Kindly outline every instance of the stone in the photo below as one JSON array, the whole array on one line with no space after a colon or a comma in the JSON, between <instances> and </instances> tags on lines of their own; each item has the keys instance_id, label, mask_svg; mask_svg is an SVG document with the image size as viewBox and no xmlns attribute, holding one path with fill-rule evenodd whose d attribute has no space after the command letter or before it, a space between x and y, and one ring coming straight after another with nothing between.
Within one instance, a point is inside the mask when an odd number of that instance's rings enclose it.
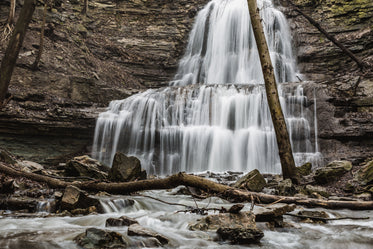
<instances>
[{"instance_id":1,"label":"stone","mask_svg":"<svg viewBox=\"0 0 373 249\"><path fill-rule=\"evenodd\" d=\"M67 176L84 177L88 177L101 180L107 180L109 168L103 165L98 161L89 157L89 156L85 155L83 156L76 157L66 163L65 173Z\"/></svg>"},{"instance_id":2,"label":"stone","mask_svg":"<svg viewBox=\"0 0 373 249\"><path fill-rule=\"evenodd\" d=\"M255 216L255 221L258 222L269 222L274 220L275 218L280 217L285 214L292 211L296 208L296 204L289 204L278 203L265 207L256 207L253 211L253 212Z\"/></svg>"},{"instance_id":3,"label":"stone","mask_svg":"<svg viewBox=\"0 0 373 249\"><path fill-rule=\"evenodd\" d=\"M226 228L220 228L217 230L217 234L219 235L222 240L229 240L233 244L246 244L259 243L260 239L264 236L264 234L260 229L254 228L228 228L224 227Z\"/></svg>"},{"instance_id":4,"label":"stone","mask_svg":"<svg viewBox=\"0 0 373 249\"><path fill-rule=\"evenodd\" d=\"M211 230L216 230L221 227L234 228L252 228L256 227L255 220L255 215L250 212L241 212L237 214L227 213L222 213L214 215L209 215L205 217L193 224L190 224L189 227L190 230L200 230L204 231Z\"/></svg>"},{"instance_id":5,"label":"stone","mask_svg":"<svg viewBox=\"0 0 373 249\"><path fill-rule=\"evenodd\" d=\"M244 205L242 204L236 204L232 206L231 206L228 211L229 213L238 214L244 207Z\"/></svg>"},{"instance_id":6,"label":"stone","mask_svg":"<svg viewBox=\"0 0 373 249\"><path fill-rule=\"evenodd\" d=\"M316 182L320 184L324 184L335 181L336 180L352 169L352 165L351 162L347 161L333 161L324 167L320 168L319 168L315 171L315 175L314 178Z\"/></svg>"},{"instance_id":7,"label":"stone","mask_svg":"<svg viewBox=\"0 0 373 249\"><path fill-rule=\"evenodd\" d=\"M83 209L88 208L92 206L98 207L100 206L100 202L96 199L89 197L87 193L74 186L70 185L71 186L67 186L64 192L63 196L61 200L61 209L70 211L79 208Z\"/></svg>"},{"instance_id":8,"label":"stone","mask_svg":"<svg viewBox=\"0 0 373 249\"><path fill-rule=\"evenodd\" d=\"M306 163L301 166L297 167L297 170L299 174L303 176L307 176L307 175L311 174L312 170L312 164L308 162L309 163Z\"/></svg>"},{"instance_id":9,"label":"stone","mask_svg":"<svg viewBox=\"0 0 373 249\"><path fill-rule=\"evenodd\" d=\"M141 180L146 179L147 176L146 171L141 169L141 163L139 159L135 157L129 156L131 157L128 157L122 153L118 152L117 152L114 157L114 161L113 162L112 167L109 172L109 178L111 181L124 182L132 181L137 180Z\"/></svg>"},{"instance_id":10,"label":"stone","mask_svg":"<svg viewBox=\"0 0 373 249\"><path fill-rule=\"evenodd\" d=\"M149 237L153 237L160 241L162 244L163 245L168 244L169 240L168 238L162 235L150 230L145 228L138 224L133 224L129 226L128 231L128 235L131 236L138 236Z\"/></svg>"},{"instance_id":11,"label":"stone","mask_svg":"<svg viewBox=\"0 0 373 249\"><path fill-rule=\"evenodd\" d=\"M12 164L10 165L16 164L16 162L17 162L15 158L11 153L4 149L0 149L0 161L2 161L8 164Z\"/></svg>"},{"instance_id":12,"label":"stone","mask_svg":"<svg viewBox=\"0 0 373 249\"><path fill-rule=\"evenodd\" d=\"M320 186L306 185L304 191L305 189L305 192L309 195L313 193L317 193L324 197L329 197L330 195L326 189L325 187Z\"/></svg>"},{"instance_id":13,"label":"stone","mask_svg":"<svg viewBox=\"0 0 373 249\"><path fill-rule=\"evenodd\" d=\"M264 187L266 184L266 182L264 178L257 169L255 169L248 173L244 176L239 179L233 186L234 187L239 188L246 189L250 191L260 192Z\"/></svg>"},{"instance_id":14,"label":"stone","mask_svg":"<svg viewBox=\"0 0 373 249\"><path fill-rule=\"evenodd\" d=\"M297 192L290 179L287 179L280 181L276 189L279 195L288 196L293 196Z\"/></svg>"},{"instance_id":15,"label":"stone","mask_svg":"<svg viewBox=\"0 0 373 249\"><path fill-rule=\"evenodd\" d=\"M373 160L371 161L370 161L360 169L359 169L354 178L362 185L366 185L373 184Z\"/></svg>"},{"instance_id":16,"label":"stone","mask_svg":"<svg viewBox=\"0 0 373 249\"><path fill-rule=\"evenodd\" d=\"M17 164L23 169L21 170L27 172L32 173L30 172L34 173L39 172L45 169L44 168L44 167L38 163L30 161L21 161Z\"/></svg>"},{"instance_id":17,"label":"stone","mask_svg":"<svg viewBox=\"0 0 373 249\"><path fill-rule=\"evenodd\" d=\"M86 232L81 234L74 238L74 241L80 246L87 249L98 249L113 248L118 249L127 248L127 242L126 242L121 234L113 231L106 231L101 229L93 228L89 228L85 231Z\"/></svg>"},{"instance_id":18,"label":"stone","mask_svg":"<svg viewBox=\"0 0 373 249\"><path fill-rule=\"evenodd\" d=\"M86 215L94 213L97 213L97 208L94 206L90 206L92 207L84 208L79 208L71 210L71 214L74 215Z\"/></svg>"},{"instance_id":19,"label":"stone","mask_svg":"<svg viewBox=\"0 0 373 249\"><path fill-rule=\"evenodd\" d=\"M325 223L325 219L329 218L329 215L324 211L303 210L302 210L297 213L297 215L302 216L304 216L304 218L301 218L303 223Z\"/></svg>"},{"instance_id":20,"label":"stone","mask_svg":"<svg viewBox=\"0 0 373 249\"><path fill-rule=\"evenodd\" d=\"M134 219L126 216L122 216L118 218L108 218L106 221L105 225L106 227L115 226L129 226L133 224L138 224L138 222Z\"/></svg>"}]
</instances>

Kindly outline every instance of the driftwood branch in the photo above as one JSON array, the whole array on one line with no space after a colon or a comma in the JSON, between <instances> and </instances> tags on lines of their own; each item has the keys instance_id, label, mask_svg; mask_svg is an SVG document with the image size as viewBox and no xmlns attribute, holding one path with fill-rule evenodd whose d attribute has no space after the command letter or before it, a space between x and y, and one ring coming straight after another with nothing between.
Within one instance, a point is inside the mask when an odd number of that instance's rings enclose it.
<instances>
[{"instance_id":1,"label":"driftwood branch","mask_svg":"<svg viewBox=\"0 0 373 249\"><path fill-rule=\"evenodd\" d=\"M320 24L311 17L305 13L297 6L290 0L286 0L289 5L297 12L303 16L305 18L315 27L329 40L337 46L347 55L353 60L356 62L360 69L365 69L367 66L362 60L357 57L347 48L341 43L332 35L327 32L324 28L322 28Z\"/></svg>"},{"instance_id":2,"label":"driftwood branch","mask_svg":"<svg viewBox=\"0 0 373 249\"><path fill-rule=\"evenodd\" d=\"M146 180L130 182L116 183L98 182L94 181L84 182L74 182L72 183L37 174L19 171L9 167L0 162L0 172L12 176L20 177L25 177L32 180L45 183L52 188L64 188L69 185L73 185L81 189L94 192L103 191L113 194L129 194L138 191L160 189L168 189L183 185L198 188L207 192L215 194L225 199L236 201L250 201L254 198L262 203L272 203L277 201L284 203L302 205L309 207L321 207L331 209L342 209L344 208L354 210L373 210L373 201L344 201L324 200L308 198L271 195L267 194L247 191L220 184L203 178L183 173L179 173L166 178Z\"/></svg>"},{"instance_id":3,"label":"driftwood branch","mask_svg":"<svg viewBox=\"0 0 373 249\"><path fill-rule=\"evenodd\" d=\"M347 219L356 220L361 220L370 219L370 217L341 217L329 218L319 217L303 215L291 214L292 213L287 213L283 215L286 215L291 216L303 219L308 219L322 221L324 222L338 220L343 220Z\"/></svg>"}]
</instances>

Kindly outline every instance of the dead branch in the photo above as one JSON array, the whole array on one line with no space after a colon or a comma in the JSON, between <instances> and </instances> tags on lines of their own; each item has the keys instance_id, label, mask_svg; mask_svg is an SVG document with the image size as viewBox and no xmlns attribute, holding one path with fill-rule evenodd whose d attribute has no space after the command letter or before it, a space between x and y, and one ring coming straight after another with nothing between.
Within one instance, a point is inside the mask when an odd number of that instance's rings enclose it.
<instances>
[{"instance_id":1,"label":"dead branch","mask_svg":"<svg viewBox=\"0 0 373 249\"><path fill-rule=\"evenodd\" d=\"M85 182L75 182L71 183L41 175L19 171L9 167L0 162L0 172L11 176L24 177L36 181L45 183L52 188L64 188L69 185L73 185L81 189L94 192L103 191L113 194L129 194L135 192L146 190L164 189L168 189L183 185L198 188L207 192L215 194L225 199L232 200L237 202L242 201L251 201L251 196L257 199L262 203L272 203L279 200L282 203L295 204L310 207L321 207L329 209L342 209L344 208L354 210L373 210L373 201L346 201L324 200L299 197L279 196L241 190L214 182L206 179L184 173L180 173L161 179L144 180L131 182L113 183L91 181Z\"/></svg>"},{"instance_id":2,"label":"dead branch","mask_svg":"<svg viewBox=\"0 0 373 249\"><path fill-rule=\"evenodd\" d=\"M362 60L358 58L347 48L341 43L332 35L327 32L324 28L322 28L320 24L311 17L305 13L297 6L290 0L286 0L291 7L305 18L324 35L324 36L338 47L347 55L353 60L356 62L360 69L365 69L367 66Z\"/></svg>"},{"instance_id":3,"label":"dead branch","mask_svg":"<svg viewBox=\"0 0 373 249\"><path fill-rule=\"evenodd\" d=\"M287 213L283 215L287 215L303 219L308 219L322 221L324 222L336 220L342 220L346 219L357 220L370 219L370 217L340 217L330 218L318 217L312 216L300 215L288 213Z\"/></svg>"}]
</instances>

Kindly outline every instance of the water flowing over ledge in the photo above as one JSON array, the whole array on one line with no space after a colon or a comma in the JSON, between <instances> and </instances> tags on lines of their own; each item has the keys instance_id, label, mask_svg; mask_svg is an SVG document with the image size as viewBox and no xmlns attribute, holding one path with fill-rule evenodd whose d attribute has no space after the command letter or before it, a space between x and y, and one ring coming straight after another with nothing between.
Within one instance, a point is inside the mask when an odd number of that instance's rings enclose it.
<instances>
[{"instance_id":1,"label":"water flowing over ledge","mask_svg":"<svg viewBox=\"0 0 373 249\"><path fill-rule=\"evenodd\" d=\"M217 172L229 170L249 171L256 168L265 173L280 173L280 166L275 135L266 99L261 69L255 42L251 27L246 0L212 0L199 12L192 30L184 57L181 59L178 71L170 87L156 90L152 89L123 100L112 101L107 111L100 114L96 126L93 150L93 156L110 166L117 150L140 158L143 167L151 174L171 174L179 171L196 172L209 170ZM281 100L289 131L296 163L312 162L317 163L320 157L314 137L316 124L314 111L307 108L308 103L301 86L283 88L279 85ZM283 14L275 8L270 0L259 0L258 4L261 9L267 39L276 76L278 82L296 81L298 73L295 60L292 53L290 32ZM232 82L241 84L228 84Z\"/></svg>"}]
</instances>

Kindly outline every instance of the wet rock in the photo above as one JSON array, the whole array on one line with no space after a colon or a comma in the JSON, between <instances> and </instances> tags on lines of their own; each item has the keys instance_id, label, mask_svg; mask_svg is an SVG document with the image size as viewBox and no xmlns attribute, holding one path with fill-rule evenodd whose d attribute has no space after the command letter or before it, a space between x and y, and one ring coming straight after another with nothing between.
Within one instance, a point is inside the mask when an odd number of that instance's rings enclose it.
<instances>
[{"instance_id":1,"label":"wet rock","mask_svg":"<svg viewBox=\"0 0 373 249\"><path fill-rule=\"evenodd\" d=\"M82 209L84 208L79 208L72 210L71 209L71 214L76 215L86 215L94 213L97 213L97 208L95 206L92 206L87 208Z\"/></svg>"},{"instance_id":2,"label":"wet rock","mask_svg":"<svg viewBox=\"0 0 373 249\"><path fill-rule=\"evenodd\" d=\"M331 195L328 192L325 187L320 186L306 185L305 189L304 189L306 193L306 194L310 195L314 193L315 193L319 194L324 197L328 197Z\"/></svg>"},{"instance_id":3,"label":"wet rock","mask_svg":"<svg viewBox=\"0 0 373 249\"><path fill-rule=\"evenodd\" d=\"M307 223L325 223L325 219L329 218L329 215L324 211L318 211L302 210L297 213L297 215L301 216L302 222Z\"/></svg>"},{"instance_id":4,"label":"wet rock","mask_svg":"<svg viewBox=\"0 0 373 249\"><path fill-rule=\"evenodd\" d=\"M123 248L127 248L127 244L122 235L116 232L111 231L107 231L95 228L88 228L85 232L85 233L78 235L74 240L78 245L84 248L91 249L115 248L118 249Z\"/></svg>"},{"instance_id":5,"label":"wet rock","mask_svg":"<svg viewBox=\"0 0 373 249\"><path fill-rule=\"evenodd\" d=\"M309 163L306 163L301 166L297 167L297 170L299 174L303 176L307 176L307 175L311 174L312 170L312 164L308 162Z\"/></svg>"},{"instance_id":6,"label":"wet rock","mask_svg":"<svg viewBox=\"0 0 373 249\"><path fill-rule=\"evenodd\" d=\"M99 162L97 160L93 159L86 155L83 156L77 157L76 157L68 162L65 169L65 174L68 176L83 176L93 178L95 179L106 180L108 175L109 168L103 165Z\"/></svg>"},{"instance_id":7,"label":"wet rock","mask_svg":"<svg viewBox=\"0 0 373 249\"><path fill-rule=\"evenodd\" d=\"M278 185L277 188L276 188L279 195L290 196L292 196L297 193L297 192L290 179L284 179L286 180L282 180Z\"/></svg>"},{"instance_id":8,"label":"wet rock","mask_svg":"<svg viewBox=\"0 0 373 249\"><path fill-rule=\"evenodd\" d=\"M209 230L216 230L219 228L227 227L228 228L252 228L256 227L255 220L255 214L248 212L241 212L237 214L227 213L222 213L214 215L210 215L203 218L195 223L190 225L189 228L191 230L200 230L204 231Z\"/></svg>"},{"instance_id":9,"label":"wet rock","mask_svg":"<svg viewBox=\"0 0 373 249\"><path fill-rule=\"evenodd\" d=\"M128 231L128 235L131 236L138 236L149 237L153 237L160 241L162 244L163 245L168 244L169 240L168 238L162 235L150 230L145 228L138 224L133 224L129 226Z\"/></svg>"},{"instance_id":10,"label":"wet rock","mask_svg":"<svg viewBox=\"0 0 373 249\"><path fill-rule=\"evenodd\" d=\"M257 169L255 169L239 179L233 186L233 187L246 189L250 191L260 192L263 189L266 184L266 182L264 178Z\"/></svg>"},{"instance_id":11,"label":"wet rock","mask_svg":"<svg viewBox=\"0 0 373 249\"><path fill-rule=\"evenodd\" d=\"M60 204L62 210L66 209L67 210L73 210L79 208L83 209L91 207L91 206L100 207L100 204L98 200L93 198L89 197L87 193L74 186L69 185L71 186L66 187Z\"/></svg>"},{"instance_id":12,"label":"wet rock","mask_svg":"<svg viewBox=\"0 0 373 249\"><path fill-rule=\"evenodd\" d=\"M273 221L276 217L280 217L285 214L294 210L296 206L295 204L289 204L278 203L265 207L256 207L253 211L253 212L255 216L255 221L258 222L268 222Z\"/></svg>"},{"instance_id":13,"label":"wet rock","mask_svg":"<svg viewBox=\"0 0 373 249\"><path fill-rule=\"evenodd\" d=\"M347 161L334 161L323 167L316 170L314 178L316 182L320 184L324 184L335 181L336 180L352 169L352 165L351 162Z\"/></svg>"},{"instance_id":14,"label":"wet rock","mask_svg":"<svg viewBox=\"0 0 373 249\"><path fill-rule=\"evenodd\" d=\"M361 185L365 185L372 184L373 182L373 160L371 161L370 161L365 165L356 173L355 178Z\"/></svg>"},{"instance_id":15,"label":"wet rock","mask_svg":"<svg viewBox=\"0 0 373 249\"><path fill-rule=\"evenodd\" d=\"M218 228L217 233L223 241L224 240L230 240L232 244L246 244L259 243L260 239L264 236L264 233L260 230L256 228Z\"/></svg>"},{"instance_id":16,"label":"wet rock","mask_svg":"<svg viewBox=\"0 0 373 249\"><path fill-rule=\"evenodd\" d=\"M135 157L129 156L131 157L128 157L122 153L118 152L114 155L114 159L112 167L109 172L109 179L112 181L126 182L128 181L141 180L146 179L147 175L145 170L141 170L141 164L139 159Z\"/></svg>"},{"instance_id":17,"label":"wet rock","mask_svg":"<svg viewBox=\"0 0 373 249\"><path fill-rule=\"evenodd\" d=\"M228 211L230 213L234 214L238 214L244 207L244 205L242 204L236 204L232 206L231 206Z\"/></svg>"},{"instance_id":18,"label":"wet rock","mask_svg":"<svg viewBox=\"0 0 373 249\"><path fill-rule=\"evenodd\" d=\"M129 248L148 248L161 247L163 246L161 242L157 239L152 237L148 238L147 238L140 241L131 241Z\"/></svg>"},{"instance_id":19,"label":"wet rock","mask_svg":"<svg viewBox=\"0 0 373 249\"><path fill-rule=\"evenodd\" d=\"M136 220L126 216L122 216L118 218L108 218L106 221L105 225L106 227L115 226L129 226L133 224L138 224L138 222Z\"/></svg>"}]
</instances>

